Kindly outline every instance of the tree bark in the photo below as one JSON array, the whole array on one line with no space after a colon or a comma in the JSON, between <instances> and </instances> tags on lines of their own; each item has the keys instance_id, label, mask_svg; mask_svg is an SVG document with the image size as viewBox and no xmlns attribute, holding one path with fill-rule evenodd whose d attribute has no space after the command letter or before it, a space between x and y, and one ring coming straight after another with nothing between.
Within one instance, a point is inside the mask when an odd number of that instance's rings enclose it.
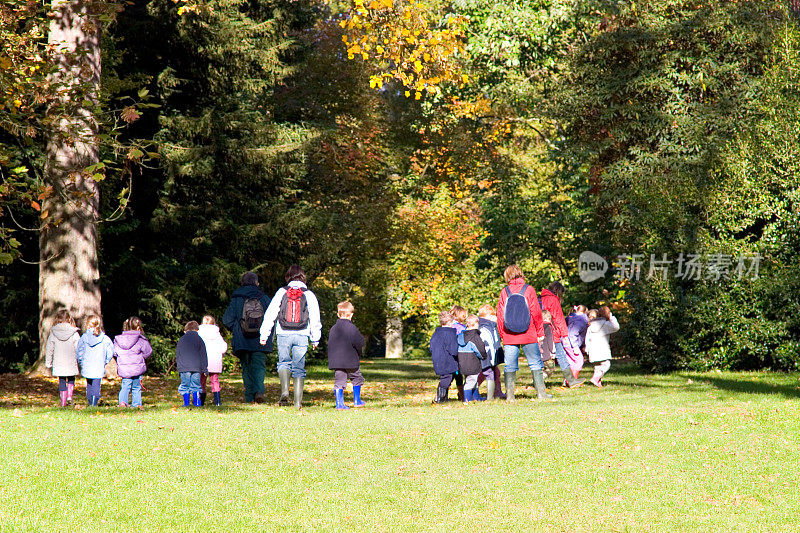
<instances>
[{"instance_id":1,"label":"tree bark","mask_svg":"<svg viewBox=\"0 0 800 533\"><path fill-rule=\"evenodd\" d=\"M40 232L40 269L39 284L40 318L39 323L40 357L31 370L36 373L44 370L44 347L55 313L62 308L68 309L79 326L88 314L101 314L101 300L99 285L97 222L99 210L99 191L96 183L86 168L98 162L97 120L93 113L99 90L101 63L99 22L90 14L91 0L52 0L53 15L48 38L58 70L50 79L60 96L50 111L56 119L49 135L44 173L47 184L53 187L53 194L42 204L42 217L45 222Z\"/></svg>"},{"instance_id":2,"label":"tree bark","mask_svg":"<svg viewBox=\"0 0 800 533\"><path fill-rule=\"evenodd\" d=\"M388 313L387 314L386 341L386 350L385 357L388 359L397 359L403 357L403 346L402 333L403 327L401 315L401 307L396 295L395 291L390 290L387 302Z\"/></svg>"}]
</instances>

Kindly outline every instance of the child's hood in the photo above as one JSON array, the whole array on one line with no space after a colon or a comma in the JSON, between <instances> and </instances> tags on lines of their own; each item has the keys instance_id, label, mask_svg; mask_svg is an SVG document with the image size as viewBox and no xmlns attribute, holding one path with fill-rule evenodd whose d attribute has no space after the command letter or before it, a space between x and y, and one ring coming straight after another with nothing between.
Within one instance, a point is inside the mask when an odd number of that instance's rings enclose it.
<instances>
[{"instance_id":1,"label":"child's hood","mask_svg":"<svg viewBox=\"0 0 800 533\"><path fill-rule=\"evenodd\" d=\"M139 331L135 330L122 331L123 332L115 337L114 342L118 347L124 350L129 350L135 346L139 339L144 337Z\"/></svg>"},{"instance_id":2,"label":"child's hood","mask_svg":"<svg viewBox=\"0 0 800 533\"><path fill-rule=\"evenodd\" d=\"M51 331L59 341L65 341L72 337L79 329L75 327L68 323L63 322L53 326Z\"/></svg>"},{"instance_id":3,"label":"child's hood","mask_svg":"<svg viewBox=\"0 0 800 533\"><path fill-rule=\"evenodd\" d=\"M601 331L603 327L608 321L604 318L600 318L590 322L588 326L588 331L593 333L597 333Z\"/></svg>"},{"instance_id":4,"label":"child's hood","mask_svg":"<svg viewBox=\"0 0 800 533\"><path fill-rule=\"evenodd\" d=\"M199 334L203 337L209 337L209 338L213 337L220 336L219 330L219 326L214 324L200 324L199 327Z\"/></svg>"},{"instance_id":5,"label":"child's hood","mask_svg":"<svg viewBox=\"0 0 800 533\"><path fill-rule=\"evenodd\" d=\"M89 330L83 334L83 339L86 344L91 347L94 347L102 343L106 334L102 330L99 336L95 334L93 330Z\"/></svg>"}]
</instances>

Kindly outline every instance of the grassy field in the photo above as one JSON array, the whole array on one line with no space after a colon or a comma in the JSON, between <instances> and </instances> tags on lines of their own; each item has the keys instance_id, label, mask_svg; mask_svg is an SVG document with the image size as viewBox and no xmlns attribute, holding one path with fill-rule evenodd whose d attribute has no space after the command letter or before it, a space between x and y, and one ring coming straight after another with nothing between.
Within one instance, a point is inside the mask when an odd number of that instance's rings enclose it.
<instances>
[{"instance_id":1,"label":"grassy field","mask_svg":"<svg viewBox=\"0 0 800 533\"><path fill-rule=\"evenodd\" d=\"M800 520L800 391L797 374L745 373L679 373L655 376L643 374L632 365L615 363L602 388L559 389L551 382L554 401L533 401L533 387L519 387L520 401L430 405L436 383L426 362L377 360L364 362L366 408L337 413L333 408L331 373L321 366L310 370L305 410L233 403L242 390L235 376L224 381L223 407L186 410L179 406L176 380L146 378L145 409L138 411L108 406L95 409L59 409L53 380L0 376L0 461L0 531L340 531L797 531ZM104 398L114 400L119 385L103 383ZM269 376L268 395L277 397L277 378ZM76 392L77 404L84 404L82 383ZM519 378L529 386L531 376L525 368Z\"/></svg>"}]
</instances>

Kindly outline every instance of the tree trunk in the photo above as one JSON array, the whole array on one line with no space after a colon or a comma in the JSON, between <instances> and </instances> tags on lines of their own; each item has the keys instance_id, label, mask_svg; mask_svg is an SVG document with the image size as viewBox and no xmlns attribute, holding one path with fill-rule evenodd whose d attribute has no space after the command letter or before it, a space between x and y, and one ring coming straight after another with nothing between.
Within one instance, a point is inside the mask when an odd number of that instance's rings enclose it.
<instances>
[{"instance_id":1,"label":"tree trunk","mask_svg":"<svg viewBox=\"0 0 800 533\"><path fill-rule=\"evenodd\" d=\"M97 184L85 168L98 162L97 124L93 109L99 90L101 64L99 23L89 13L89 0L52 0L53 18L50 25L48 41L54 52L53 59L60 68L51 80L61 95L50 112L57 118L49 135L44 173L48 185L53 187L53 194L42 204L42 217L45 222L40 233L40 269L39 284L40 318L39 324L40 356L32 369L33 374L43 371L45 342L56 312L62 308L68 309L79 326L88 314L101 314L97 243L97 226L99 207L99 193Z\"/></svg>"},{"instance_id":2,"label":"tree trunk","mask_svg":"<svg viewBox=\"0 0 800 533\"><path fill-rule=\"evenodd\" d=\"M401 306L394 291L390 290L387 305L388 311L387 316L386 339L386 350L385 357L388 359L397 359L403 357L403 348L402 331L403 327L401 315Z\"/></svg>"}]
</instances>

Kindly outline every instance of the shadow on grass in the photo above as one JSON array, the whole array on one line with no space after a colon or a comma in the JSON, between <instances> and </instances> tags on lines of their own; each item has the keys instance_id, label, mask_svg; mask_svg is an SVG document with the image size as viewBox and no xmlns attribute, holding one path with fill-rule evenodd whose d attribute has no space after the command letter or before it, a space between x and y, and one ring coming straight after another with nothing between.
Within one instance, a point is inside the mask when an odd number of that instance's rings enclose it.
<instances>
[{"instance_id":1,"label":"shadow on grass","mask_svg":"<svg viewBox=\"0 0 800 533\"><path fill-rule=\"evenodd\" d=\"M693 375L694 379L701 381L717 389L737 394L770 395L781 395L787 398L792 399L800 398L800 386L780 383L773 383L759 379L746 379L742 378L738 379L700 375Z\"/></svg>"}]
</instances>

